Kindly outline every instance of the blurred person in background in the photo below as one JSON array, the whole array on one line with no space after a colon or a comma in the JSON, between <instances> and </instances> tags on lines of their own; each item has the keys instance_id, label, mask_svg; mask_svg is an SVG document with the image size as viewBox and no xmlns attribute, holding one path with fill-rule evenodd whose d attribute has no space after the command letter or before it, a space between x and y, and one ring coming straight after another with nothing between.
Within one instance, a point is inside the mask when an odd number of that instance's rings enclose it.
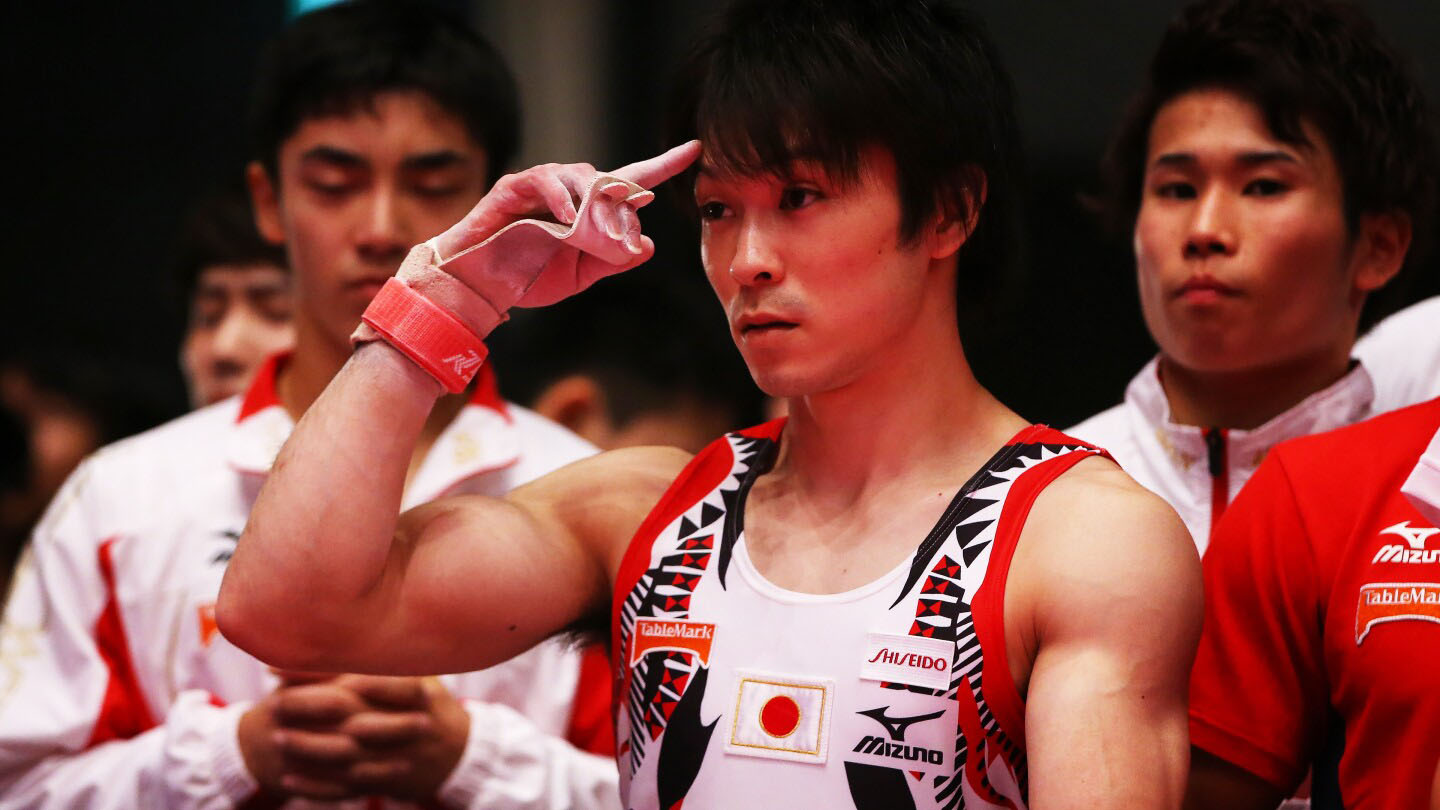
<instances>
[{"instance_id":1,"label":"blurred person in background","mask_svg":"<svg viewBox=\"0 0 1440 810\"><path fill-rule=\"evenodd\" d=\"M263 57L253 97L254 163L246 170L261 235L286 251L293 292L294 351L265 363L245 393L98 452L70 477L33 536L33 564L21 571L6 613L0 692L0 808L179 808L227 806L305 806L305 801L342 801L346 807L614 807L618 802L614 760L579 750L564 735L610 747L607 691L583 689L580 656L554 640L487 671L437 677L377 677L272 671L218 634L212 610L222 574L279 445L352 350L348 339L366 305L410 244L436 234L469 210L501 173L518 144L518 100L513 80L498 54L467 27L423 5L351 1L302 16L273 41ZM407 498L414 505L451 491L498 494L594 451L570 432L500 398L488 365L468 393L438 402L411 466Z\"/></svg>"},{"instance_id":2,"label":"blurred person in background","mask_svg":"<svg viewBox=\"0 0 1440 810\"><path fill-rule=\"evenodd\" d=\"M186 310L186 325L179 360L193 407L202 407L243 392L266 357L294 347L290 278L283 247L263 239L257 231L248 195L240 184L201 200L189 214L182 229L176 260L176 278Z\"/></svg>"},{"instance_id":3,"label":"blurred person in background","mask_svg":"<svg viewBox=\"0 0 1440 810\"><path fill-rule=\"evenodd\" d=\"M647 267L603 282L587 292L546 308L518 311L493 340L492 357L505 372L499 385L506 396L567 427L603 450L646 445L672 446L696 453L717 435L763 421L763 398L726 336L723 315L710 301L702 301L698 292L670 279L681 277L662 261L660 267ZM697 271L684 278L701 278Z\"/></svg>"},{"instance_id":4,"label":"blurred person in background","mask_svg":"<svg viewBox=\"0 0 1440 810\"><path fill-rule=\"evenodd\" d=\"M1273 445L1286 439L1343 426L1405 403L1378 399L1371 364L1382 368L1394 358L1352 358L1357 332L1395 304L1385 287L1417 262L1417 247L1427 240L1435 203L1436 147L1425 98L1406 64L1357 5L1327 0L1208 0L1189 6L1165 32L1142 89L1122 122L1105 159L1112 224L1133 236L1142 312L1160 352L1128 385L1124 402L1072 428L1073 434L1107 448L1138 482L1165 498L1181 515L1202 553L1215 523Z\"/></svg>"},{"instance_id":5,"label":"blurred person in background","mask_svg":"<svg viewBox=\"0 0 1440 810\"><path fill-rule=\"evenodd\" d=\"M1423 300L1393 314L1378 323L1356 343L1355 354L1372 372L1376 389L1376 411L1387 410L1440 396L1440 295Z\"/></svg>"},{"instance_id":6,"label":"blurred person in background","mask_svg":"<svg viewBox=\"0 0 1440 810\"><path fill-rule=\"evenodd\" d=\"M25 443L25 487L9 490L0 511L0 532L12 542L11 563L18 559L27 536L51 499L78 464L97 448L152 427L175 414L169 388L157 371L119 357L54 345L46 347L29 346L0 361L0 407L21 424Z\"/></svg>"},{"instance_id":7,"label":"blurred person in background","mask_svg":"<svg viewBox=\"0 0 1440 810\"><path fill-rule=\"evenodd\" d=\"M1107 155L1113 218L1132 233L1143 315L1161 353L1130 383L1124 403L1072 429L1077 435L1108 448L1131 475L1176 506L1205 556L1206 622L1190 690L1191 807L1272 808L1299 788L1313 763L1313 806L1418 807L1415 789L1388 781L1402 771L1366 758L1384 749L1409 762L1430 743L1405 736L1404 728L1433 728L1427 721L1391 722L1434 678L1387 679L1411 665L1396 653L1419 648L1430 628L1406 628L1399 646L1357 640L1354 577L1369 575L1376 534L1404 522L1386 503L1378 456L1323 436L1272 449L1283 441L1341 427L1405 403L1382 399L1376 385L1393 357L1355 357L1356 334L1394 304L1394 279L1414 264L1434 212L1436 152L1425 98L1407 66L1357 5L1329 0L1212 0L1193 4L1166 30L1143 88ZM1412 415L1348 435L1410 442ZM1399 803L1373 803L1378 796L1403 796Z\"/></svg>"}]
</instances>

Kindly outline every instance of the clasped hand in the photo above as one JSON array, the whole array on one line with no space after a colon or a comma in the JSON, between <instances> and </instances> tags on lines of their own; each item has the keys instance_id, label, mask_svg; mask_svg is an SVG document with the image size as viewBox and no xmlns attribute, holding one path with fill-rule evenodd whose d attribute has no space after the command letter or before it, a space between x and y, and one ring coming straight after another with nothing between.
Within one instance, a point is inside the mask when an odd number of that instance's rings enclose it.
<instances>
[{"instance_id":1,"label":"clasped hand","mask_svg":"<svg viewBox=\"0 0 1440 810\"><path fill-rule=\"evenodd\" d=\"M328 801L375 794L413 801L431 800L459 761L469 734L469 716L457 699L435 678L280 673L283 684L242 717L239 728L240 746L247 767L260 785L263 795L279 803L292 796Z\"/></svg>"}]
</instances>

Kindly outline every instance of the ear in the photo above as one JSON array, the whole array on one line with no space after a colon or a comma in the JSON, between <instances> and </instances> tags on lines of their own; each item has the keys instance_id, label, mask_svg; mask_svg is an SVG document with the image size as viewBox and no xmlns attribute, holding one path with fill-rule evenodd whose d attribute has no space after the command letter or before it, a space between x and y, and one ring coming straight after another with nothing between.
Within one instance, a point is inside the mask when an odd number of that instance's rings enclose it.
<instances>
[{"instance_id":1,"label":"ear","mask_svg":"<svg viewBox=\"0 0 1440 810\"><path fill-rule=\"evenodd\" d=\"M246 167L246 180L252 203L253 214L257 229L262 238L275 245L284 246L285 237L280 208L278 189L275 182L262 164L257 161L251 161Z\"/></svg>"},{"instance_id":2,"label":"ear","mask_svg":"<svg viewBox=\"0 0 1440 810\"><path fill-rule=\"evenodd\" d=\"M930 255L933 260L945 259L957 252L973 232L977 224L988 193L988 181L984 171L977 167L971 166L964 170L968 176L964 196L964 216L958 211L940 210L930 242L931 246Z\"/></svg>"},{"instance_id":3,"label":"ear","mask_svg":"<svg viewBox=\"0 0 1440 810\"><path fill-rule=\"evenodd\" d=\"M1412 224L1408 215L1399 211L1380 214L1366 214L1361 216L1356 233L1352 265L1355 269L1354 286L1357 292L1368 293L1383 287L1397 274L1402 267L1412 240Z\"/></svg>"},{"instance_id":4,"label":"ear","mask_svg":"<svg viewBox=\"0 0 1440 810\"><path fill-rule=\"evenodd\" d=\"M565 427L598 447L605 448L614 433L615 427L610 417L604 392L596 381L588 376L576 374L561 378L543 389L530 407L539 414Z\"/></svg>"}]
</instances>

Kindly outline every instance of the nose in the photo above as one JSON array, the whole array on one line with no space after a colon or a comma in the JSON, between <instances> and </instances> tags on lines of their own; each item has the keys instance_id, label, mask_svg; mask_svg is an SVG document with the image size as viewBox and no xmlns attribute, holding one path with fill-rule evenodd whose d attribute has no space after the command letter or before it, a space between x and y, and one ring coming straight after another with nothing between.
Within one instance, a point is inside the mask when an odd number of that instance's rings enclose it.
<instances>
[{"instance_id":1,"label":"nose","mask_svg":"<svg viewBox=\"0 0 1440 810\"><path fill-rule=\"evenodd\" d=\"M774 230L771 223L757 216L742 224L729 270L731 277L741 286L752 286L779 283L784 277L783 264L776 249Z\"/></svg>"},{"instance_id":2,"label":"nose","mask_svg":"<svg viewBox=\"0 0 1440 810\"><path fill-rule=\"evenodd\" d=\"M1193 209L1193 215L1183 249L1184 256L1188 259L1203 259L1219 256L1233 255L1237 246L1237 237L1230 218L1231 210L1223 190L1213 188L1199 198Z\"/></svg>"},{"instance_id":3,"label":"nose","mask_svg":"<svg viewBox=\"0 0 1440 810\"><path fill-rule=\"evenodd\" d=\"M357 248L362 258L380 263L393 264L401 259L410 245L394 190L382 186L374 190L367 202L368 208L364 215L357 238Z\"/></svg>"},{"instance_id":4,"label":"nose","mask_svg":"<svg viewBox=\"0 0 1440 810\"><path fill-rule=\"evenodd\" d=\"M211 345L211 359L217 369L224 370L244 366L254 351L254 338L257 327L254 317L245 311L245 306L238 304L232 304L214 330Z\"/></svg>"}]
</instances>

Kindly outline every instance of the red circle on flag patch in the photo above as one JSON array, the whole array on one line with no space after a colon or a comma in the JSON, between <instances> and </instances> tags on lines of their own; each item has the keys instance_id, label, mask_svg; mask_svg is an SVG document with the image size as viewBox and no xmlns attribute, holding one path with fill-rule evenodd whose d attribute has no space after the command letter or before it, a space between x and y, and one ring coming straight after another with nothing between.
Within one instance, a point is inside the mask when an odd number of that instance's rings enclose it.
<instances>
[{"instance_id":1,"label":"red circle on flag patch","mask_svg":"<svg viewBox=\"0 0 1440 810\"><path fill-rule=\"evenodd\" d=\"M785 695L777 695L767 700L760 712L760 721L762 729L772 737L783 738L793 734L798 726L800 717L800 708L794 699Z\"/></svg>"}]
</instances>

